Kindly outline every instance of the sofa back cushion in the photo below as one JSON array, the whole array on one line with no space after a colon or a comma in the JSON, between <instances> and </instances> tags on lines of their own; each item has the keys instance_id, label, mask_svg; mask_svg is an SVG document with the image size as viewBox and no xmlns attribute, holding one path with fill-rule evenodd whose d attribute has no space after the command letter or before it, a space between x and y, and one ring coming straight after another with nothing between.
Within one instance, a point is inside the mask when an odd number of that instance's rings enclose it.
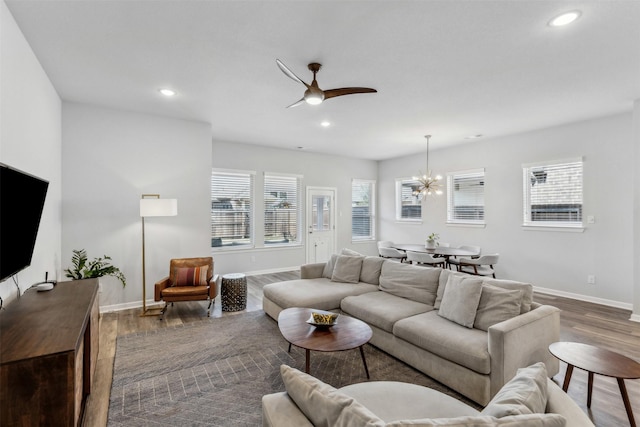
<instances>
[{"instance_id":1,"label":"sofa back cushion","mask_svg":"<svg viewBox=\"0 0 640 427\"><path fill-rule=\"evenodd\" d=\"M444 293L445 288L448 281L451 276L458 276L463 277L469 274L465 273L453 271L447 269L443 269L441 273L439 278L439 282L437 292L436 300L434 304L434 309L439 309Z\"/></svg>"},{"instance_id":2,"label":"sofa back cushion","mask_svg":"<svg viewBox=\"0 0 640 427\"><path fill-rule=\"evenodd\" d=\"M394 295L433 306L435 302L441 268L427 268L389 261L382 264L381 274L379 280L379 289Z\"/></svg>"}]
</instances>

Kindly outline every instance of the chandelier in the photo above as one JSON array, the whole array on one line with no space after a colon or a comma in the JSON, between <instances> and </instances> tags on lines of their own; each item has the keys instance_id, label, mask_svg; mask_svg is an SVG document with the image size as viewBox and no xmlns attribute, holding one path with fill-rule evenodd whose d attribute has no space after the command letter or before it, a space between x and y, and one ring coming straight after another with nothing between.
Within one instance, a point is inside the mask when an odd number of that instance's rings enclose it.
<instances>
[{"instance_id":1,"label":"chandelier","mask_svg":"<svg viewBox=\"0 0 640 427\"><path fill-rule=\"evenodd\" d=\"M427 140L427 153L426 172L424 175L420 170L420 176L415 176L411 178L419 183L418 187L414 189L412 193L414 196L425 195L430 195L434 193L441 196L442 192L439 181L443 178L439 174L432 178L431 171L429 168L429 142L432 135L426 135L425 137Z\"/></svg>"}]
</instances>

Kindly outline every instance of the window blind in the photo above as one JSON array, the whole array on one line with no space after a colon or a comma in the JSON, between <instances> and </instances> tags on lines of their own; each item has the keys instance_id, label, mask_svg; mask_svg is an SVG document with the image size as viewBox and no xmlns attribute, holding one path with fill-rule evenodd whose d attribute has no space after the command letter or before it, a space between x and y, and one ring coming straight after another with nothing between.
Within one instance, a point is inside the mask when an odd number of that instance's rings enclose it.
<instances>
[{"instance_id":1,"label":"window blind","mask_svg":"<svg viewBox=\"0 0 640 427\"><path fill-rule=\"evenodd\" d=\"M301 207L299 201L301 182L301 178L294 176L271 175L265 174L264 181L264 240L265 244L300 244Z\"/></svg>"},{"instance_id":2,"label":"window blind","mask_svg":"<svg viewBox=\"0 0 640 427\"><path fill-rule=\"evenodd\" d=\"M375 181L353 179L352 184L352 240L368 240L375 239Z\"/></svg>"},{"instance_id":3,"label":"window blind","mask_svg":"<svg viewBox=\"0 0 640 427\"><path fill-rule=\"evenodd\" d=\"M561 161L547 164L523 165L524 207L524 225L538 225L568 227L582 227L583 186L583 161L580 159L572 161Z\"/></svg>"},{"instance_id":4,"label":"window blind","mask_svg":"<svg viewBox=\"0 0 640 427\"><path fill-rule=\"evenodd\" d=\"M484 224L485 220L484 215L485 204L484 197L484 188L485 184L484 169L452 173L447 176L447 223L456 223Z\"/></svg>"},{"instance_id":5,"label":"window blind","mask_svg":"<svg viewBox=\"0 0 640 427\"><path fill-rule=\"evenodd\" d=\"M237 173L213 171L211 178L211 246L214 248L253 245L253 206L252 197L254 178L253 173Z\"/></svg>"}]
</instances>

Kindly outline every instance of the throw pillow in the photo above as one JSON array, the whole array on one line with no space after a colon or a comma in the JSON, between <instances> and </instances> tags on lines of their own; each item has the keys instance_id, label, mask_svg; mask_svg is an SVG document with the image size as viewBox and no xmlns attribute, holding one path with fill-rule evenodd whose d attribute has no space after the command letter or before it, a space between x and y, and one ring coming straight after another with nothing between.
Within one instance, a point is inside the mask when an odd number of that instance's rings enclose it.
<instances>
[{"instance_id":1,"label":"throw pillow","mask_svg":"<svg viewBox=\"0 0 640 427\"><path fill-rule=\"evenodd\" d=\"M482 415L487 415L499 418L515 415L534 414L540 414L545 412L547 401L547 371L544 362L539 362L528 367L519 369L513 379L506 383L501 389L481 412Z\"/></svg>"},{"instance_id":2,"label":"throw pillow","mask_svg":"<svg viewBox=\"0 0 640 427\"><path fill-rule=\"evenodd\" d=\"M340 255L353 256L365 256L353 250L347 248L343 248L341 251Z\"/></svg>"},{"instance_id":3,"label":"throw pillow","mask_svg":"<svg viewBox=\"0 0 640 427\"><path fill-rule=\"evenodd\" d=\"M280 373L288 395L314 426L325 427L340 426L338 427L361 426L381 427L386 424L368 409L351 397L313 377L287 365L281 365Z\"/></svg>"},{"instance_id":4,"label":"throw pillow","mask_svg":"<svg viewBox=\"0 0 640 427\"><path fill-rule=\"evenodd\" d=\"M469 274L461 272L453 271L447 269L443 269L439 277L439 281L436 298L434 305L434 309L439 309L446 286L448 279L452 276L469 277Z\"/></svg>"},{"instance_id":5,"label":"throw pillow","mask_svg":"<svg viewBox=\"0 0 640 427\"><path fill-rule=\"evenodd\" d=\"M360 274L364 257L349 256L343 255L339 255L337 258L331 279L331 281L335 282L354 283L358 283L360 278Z\"/></svg>"},{"instance_id":6,"label":"throw pillow","mask_svg":"<svg viewBox=\"0 0 640 427\"><path fill-rule=\"evenodd\" d=\"M381 272L382 266L386 259L380 257L374 256L368 256L364 258L360 275L360 281L363 282L375 285L379 285L379 279Z\"/></svg>"},{"instance_id":7,"label":"throw pillow","mask_svg":"<svg viewBox=\"0 0 640 427\"><path fill-rule=\"evenodd\" d=\"M530 311L533 300L533 287L531 284L522 282L500 279L489 278L485 278L483 283L505 289L514 290L522 290L523 294L522 293L521 314L525 313Z\"/></svg>"},{"instance_id":8,"label":"throw pillow","mask_svg":"<svg viewBox=\"0 0 640 427\"><path fill-rule=\"evenodd\" d=\"M506 320L510 319L519 315L521 310L522 290L508 290L485 284L482 287L482 292L473 327L487 332L489 327Z\"/></svg>"},{"instance_id":9,"label":"throw pillow","mask_svg":"<svg viewBox=\"0 0 640 427\"><path fill-rule=\"evenodd\" d=\"M208 284L207 279L208 265L203 265L205 266L193 267L192 268L182 267L176 268L175 273L175 286L205 286Z\"/></svg>"},{"instance_id":10,"label":"throw pillow","mask_svg":"<svg viewBox=\"0 0 640 427\"><path fill-rule=\"evenodd\" d=\"M482 278L451 276L446 286L440 307L438 311L438 315L468 328L472 328L474 322L482 291Z\"/></svg>"},{"instance_id":11,"label":"throw pillow","mask_svg":"<svg viewBox=\"0 0 640 427\"><path fill-rule=\"evenodd\" d=\"M322 277L325 278L331 279L333 274L333 272L338 255L334 253L331 257L331 259L327 261L323 270Z\"/></svg>"}]
</instances>

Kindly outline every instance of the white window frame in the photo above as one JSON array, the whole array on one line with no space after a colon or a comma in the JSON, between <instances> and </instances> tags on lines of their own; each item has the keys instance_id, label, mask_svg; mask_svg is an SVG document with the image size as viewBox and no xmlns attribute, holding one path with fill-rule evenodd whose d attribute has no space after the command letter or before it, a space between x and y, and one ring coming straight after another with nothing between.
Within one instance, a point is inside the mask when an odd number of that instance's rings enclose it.
<instances>
[{"instance_id":1,"label":"white window frame","mask_svg":"<svg viewBox=\"0 0 640 427\"><path fill-rule=\"evenodd\" d=\"M352 242L373 241L377 240L376 237L376 180L353 179L351 191L352 199ZM358 185L369 185L369 216L368 214L369 222L369 234L365 236L357 236L353 234L354 214L353 203L354 187Z\"/></svg>"},{"instance_id":2,"label":"white window frame","mask_svg":"<svg viewBox=\"0 0 640 427\"><path fill-rule=\"evenodd\" d=\"M255 179L256 171L249 171L222 169L213 168L211 175L211 194L210 207L212 219L211 220L211 247L212 251L218 251L251 249L255 247ZM219 175L236 176L245 178L249 178L249 199L250 203L249 212L249 235L249 242L242 244L235 244L224 246L214 246L213 243L214 236L213 235L213 209L214 195L213 182L215 174Z\"/></svg>"},{"instance_id":3,"label":"white window frame","mask_svg":"<svg viewBox=\"0 0 640 427\"><path fill-rule=\"evenodd\" d=\"M409 183L413 183L417 186L420 185L418 181L412 178L404 177L406 178L396 178L395 183L396 214L396 221L403 222L419 223L422 222L422 206L423 194L421 193L417 196L412 196L416 198L416 202L413 206L418 206L421 214L417 217L403 217L402 214L403 210L402 199L402 190L403 184Z\"/></svg>"},{"instance_id":4,"label":"white window frame","mask_svg":"<svg viewBox=\"0 0 640 427\"><path fill-rule=\"evenodd\" d=\"M486 224L484 190L486 182L485 179L485 169L482 168L452 172L447 174L447 224L452 225L472 225L483 226ZM479 179L483 181L482 190L482 219L463 219L454 217L456 209L455 201L456 179Z\"/></svg>"},{"instance_id":5,"label":"white window frame","mask_svg":"<svg viewBox=\"0 0 640 427\"><path fill-rule=\"evenodd\" d=\"M574 158L551 161L531 163L522 165L523 175L523 229L541 229L563 231L584 231L584 161L582 157ZM532 179L532 171L536 169L551 168L551 170L564 166L575 165L579 163L579 180L580 194L578 199L569 204L580 204L580 221L537 221L532 218L532 205L531 201ZM545 173L545 182L549 177ZM570 200L559 200L564 201L572 202Z\"/></svg>"},{"instance_id":6,"label":"white window frame","mask_svg":"<svg viewBox=\"0 0 640 427\"><path fill-rule=\"evenodd\" d=\"M295 227L296 235L294 240L290 240L286 242L271 243L267 243L266 239L267 203L266 197L264 197L262 206L264 231L263 232L262 241L265 248L281 247L286 246L300 246L302 243L303 205L302 198L302 175L267 172L264 172L263 189L263 196L266 196L267 184L267 180L270 178L281 178L295 180L296 193L294 210L296 222Z\"/></svg>"}]
</instances>

